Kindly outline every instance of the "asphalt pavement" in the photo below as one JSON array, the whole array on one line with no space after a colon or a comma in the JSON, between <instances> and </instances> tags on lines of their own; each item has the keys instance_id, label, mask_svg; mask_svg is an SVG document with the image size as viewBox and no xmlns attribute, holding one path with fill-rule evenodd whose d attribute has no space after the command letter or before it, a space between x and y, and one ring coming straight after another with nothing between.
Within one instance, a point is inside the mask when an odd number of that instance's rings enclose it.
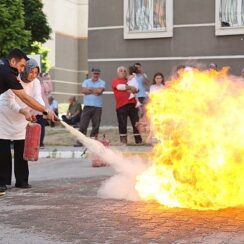
<instances>
[{"instance_id":1,"label":"asphalt pavement","mask_svg":"<svg viewBox=\"0 0 244 244\"><path fill-rule=\"evenodd\" d=\"M0 197L0 244L9 243L24 244L35 243L33 244L80 243L88 244L95 243L151 243L172 243L177 244L200 243L223 244L227 243L234 244L244 244L244 208L240 207L213 211L200 211L185 209L167 208L155 202L132 201L100 198L97 193L103 182L116 173L111 167L92 168L88 154L86 158L78 157L52 157L40 157L39 161L30 163L30 179L31 189L19 189L12 187L8 189L5 196ZM140 157L152 149L144 147L123 147L121 149L127 157L137 153ZM69 148L56 148L56 152L68 152L78 150ZM80 148L79 153L84 149Z\"/></svg>"}]
</instances>

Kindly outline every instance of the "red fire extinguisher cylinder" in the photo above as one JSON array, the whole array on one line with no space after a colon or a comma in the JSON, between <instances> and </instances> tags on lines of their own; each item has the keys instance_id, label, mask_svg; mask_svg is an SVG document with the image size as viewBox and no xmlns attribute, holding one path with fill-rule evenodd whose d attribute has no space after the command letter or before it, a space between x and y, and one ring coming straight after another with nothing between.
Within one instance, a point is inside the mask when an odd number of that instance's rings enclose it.
<instances>
[{"instance_id":1,"label":"red fire extinguisher cylinder","mask_svg":"<svg viewBox=\"0 0 244 244\"><path fill-rule=\"evenodd\" d=\"M99 156L95 155L92 155L92 160L91 158L92 166L93 167L101 167L108 166L108 164L102 160ZM110 145L109 139L108 141L105 137L105 135L103 135L103 139L98 142L102 143L107 149Z\"/></svg>"},{"instance_id":2,"label":"red fire extinguisher cylinder","mask_svg":"<svg viewBox=\"0 0 244 244\"><path fill-rule=\"evenodd\" d=\"M26 129L26 133L24 149L23 158L28 161L37 161L39 156L40 139L41 133L41 125L37 123L33 123L31 122L27 124Z\"/></svg>"}]
</instances>

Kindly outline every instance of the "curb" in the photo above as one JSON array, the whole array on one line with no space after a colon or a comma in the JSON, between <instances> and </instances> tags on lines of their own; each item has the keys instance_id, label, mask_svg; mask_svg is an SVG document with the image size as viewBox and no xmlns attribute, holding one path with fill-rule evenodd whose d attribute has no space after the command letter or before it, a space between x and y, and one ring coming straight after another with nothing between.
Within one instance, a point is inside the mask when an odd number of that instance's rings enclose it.
<instances>
[{"instance_id":1,"label":"curb","mask_svg":"<svg viewBox=\"0 0 244 244\"><path fill-rule=\"evenodd\" d=\"M73 151L62 151L54 150L52 151L40 151L39 154L39 158L43 158L60 159L79 159L84 158L91 159L91 155L93 155L89 152L86 152L83 156L83 150ZM124 157L134 157L136 156L146 158L150 156L150 152L138 152L134 151L130 152L126 151L128 152L121 152Z\"/></svg>"}]
</instances>

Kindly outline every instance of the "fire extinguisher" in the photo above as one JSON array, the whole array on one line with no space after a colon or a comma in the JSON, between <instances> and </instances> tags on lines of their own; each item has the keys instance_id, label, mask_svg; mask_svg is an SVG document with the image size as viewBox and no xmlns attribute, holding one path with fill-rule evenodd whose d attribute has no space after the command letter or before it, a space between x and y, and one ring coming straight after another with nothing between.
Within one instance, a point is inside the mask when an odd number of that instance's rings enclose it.
<instances>
[{"instance_id":1,"label":"fire extinguisher","mask_svg":"<svg viewBox=\"0 0 244 244\"><path fill-rule=\"evenodd\" d=\"M92 163L92 167L101 167L108 166L108 164L102 160L99 156L95 155L92 155L91 161ZM105 134L103 135L103 139L98 141L101 143L107 148L111 145L110 144L109 140L105 138Z\"/></svg>"},{"instance_id":2,"label":"fire extinguisher","mask_svg":"<svg viewBox=\"0 0 244 244\"><path fill-rule=\"evenodd\" d=\"M40 139L41 133L41 125L37 123L29 122L26 127L26 133L24 149L23 158L28 161L37 161L39 156Z\"/></svg>"}]
</instances>

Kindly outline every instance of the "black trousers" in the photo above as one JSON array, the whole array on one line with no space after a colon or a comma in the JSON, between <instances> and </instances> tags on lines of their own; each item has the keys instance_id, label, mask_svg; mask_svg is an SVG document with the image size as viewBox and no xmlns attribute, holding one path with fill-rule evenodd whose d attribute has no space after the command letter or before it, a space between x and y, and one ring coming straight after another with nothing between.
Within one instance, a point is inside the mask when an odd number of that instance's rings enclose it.
<instances>
[{"instance_id":1,"label":"black trousers","mask_svg":"<svg viewBox=\"0 0 244 244\"><path fill-rule=\"evenodd\" d=\"M94 137L97 138L99 132L100 122L101 122L102 108L100 107L88 106L84 106L84 108L81 115L80 122L80 130L82 133L86 135L87 133L87 129L91 120L92 123L92 129L90 135L90 137Z\"/></svg>"},{"instance_id":2,"label":"black trousers","mask_svg":"<svg viewBox=\"0 0 244 244\"><path fill-rule=\"evenodd\" d=\"M41 146L44 145L45 130L45 126L49 125L48 124L47 120L43 119L43 116L42 115L38 115L36 116L37 120L37 123L41 125L41 129L40 144Z\"/></svg>"},{"instance_id":3,"label":"black trousers","mask_svg":"<svg viewBox=\"0 0 244 244\"><path fill-rule=\"evenodd\" d=\"M116 110L118 123L119 127L119 132L121 137L126 137L127 135L127 118L129 117L133 128L133 132L135 140L135 143L141 143L142 141L142 139L138 130L135 125L138 121L139 119L138 113L138 109L136 107L135 109L135 104L127 104L122 107Z\"/></svg>"},{"instance_id":4,"label":"black trousers","mask_svg":"<svg viewBox=\"0 0 244 244\"><path fill-rule=\"evenodd\" d=\"M25 140L15 140L13 141L14 151L14 172L16 180L16 184L24 184L28 183L29 173L28 163L27 161L23 159L24 144ZM12 171L12 164L11 145L11 141L10 140L0 139L0 156L1 154L0 161L0 185L11 185Z\"/></svg>"},{"instance_id":5,"label":"black trousers","mask_svg":"<svg viewBox=\"0 0 244 244\"><path fill-rule=\"evenodd\" d=\"M81 114L77 115L71 118L67 118L67 116L63 115L62 116L62 120L68 124L71 125L75 125L80 122L81 115L79 115Z\"/></svg>"}]
</instances>

